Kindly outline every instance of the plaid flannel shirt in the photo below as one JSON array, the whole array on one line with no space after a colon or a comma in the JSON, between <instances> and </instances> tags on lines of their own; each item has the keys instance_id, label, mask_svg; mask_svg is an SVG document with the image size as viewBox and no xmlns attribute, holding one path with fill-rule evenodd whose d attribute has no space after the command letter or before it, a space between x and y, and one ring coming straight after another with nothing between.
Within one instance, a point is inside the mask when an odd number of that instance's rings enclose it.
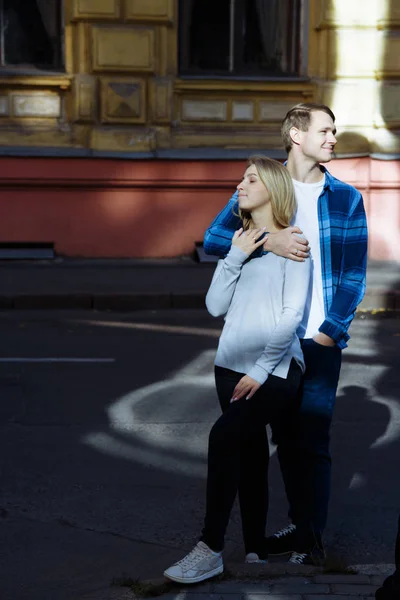
<instances>
[{"instance_id":1,"label":"plaid flannel shirt","mask_svg":"<svg viewBox=\"0 0 400 600\"><path fill-rule=\"evenodd\" d=\"M325 168L321 167L325 174L325 184L318 201L318 213L320 240L325 319L318 330L334 340L340 348L345 348L350 337L348 331L358 305L364 296L366 285L367 248L368 236L366 217L361 194L353 187L333 177ZM224 257L230 249L233 233L242 225L237 213L237 191L204 234L204 248L206 253Z\"/></svg>"}]
</instances>

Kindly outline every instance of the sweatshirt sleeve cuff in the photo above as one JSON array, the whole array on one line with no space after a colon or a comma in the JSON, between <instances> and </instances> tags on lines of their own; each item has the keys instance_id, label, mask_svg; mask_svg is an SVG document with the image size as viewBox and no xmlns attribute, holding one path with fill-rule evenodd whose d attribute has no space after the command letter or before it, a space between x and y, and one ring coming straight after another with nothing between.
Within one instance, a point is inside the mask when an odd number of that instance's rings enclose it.
<instances>
[{"instance_id":1,"label":"sweatshirt sleeve cuff","mask_svg":"<svg viewBox=\"0 0 400 600\"><path fill-rule=\"evenodd\" d=\"M237 265L241 265L249 258L247 254L237 247L235 246L231 246L231 248L225 259L228 264L231 264L237 266Z\"/></svg>"},{"instance_id":2,"label":"sweatshirt sleeve cuff","mask_svg":"<svg viewBox=\"0 0 400 600\"><path fill-rule=\"evenodd\" d=\"M258 365L256 363L250 370L247 374L248 376L249 377L253 379L262 385L267 381L269 375L267 371Z\"/></svg>"}]
</instances>

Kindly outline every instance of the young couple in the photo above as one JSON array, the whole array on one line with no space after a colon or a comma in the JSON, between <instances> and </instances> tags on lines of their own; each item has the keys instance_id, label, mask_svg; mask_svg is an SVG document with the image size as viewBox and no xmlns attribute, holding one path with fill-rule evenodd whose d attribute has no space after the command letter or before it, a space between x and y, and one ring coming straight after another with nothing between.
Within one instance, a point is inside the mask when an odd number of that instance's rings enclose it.
<instances>
[{"instance_id":1,"label":"young couple","mask_svg":"<svg viewBox=\"0 0 400 600\"><path fill-rule=\"evenodd\" d=\"M357 306L364 294L367 252L367 229L362 197L357 190L333 177L321 164L331 160L336 142L335 116L327 106L316 104L299 104L289 111L282 124L282 136L288 155L286 167L267 157L252 157L234 195L206 232L204 241L206 252L224 257L218 263L206 300L208 310L213 316L226 315L215 361L215 378L222 414L211 430L209 439L206 514L201 539L190 553L163 573L167 578L183 583L197 583L223 572L222 553L225 533L236 493L239 497L246 558L246 562L265 562L269 554L290 554L289 561L302 564L319 563L324 560L322 533L326 525L330 485L331 460L329 449L329 435L341 363L341 352L349 338L348 331ZM269 454L265 424L271 425L289 504L290 525L265 539L268 504L268 468Z\"/></svg>"}]
</instances>

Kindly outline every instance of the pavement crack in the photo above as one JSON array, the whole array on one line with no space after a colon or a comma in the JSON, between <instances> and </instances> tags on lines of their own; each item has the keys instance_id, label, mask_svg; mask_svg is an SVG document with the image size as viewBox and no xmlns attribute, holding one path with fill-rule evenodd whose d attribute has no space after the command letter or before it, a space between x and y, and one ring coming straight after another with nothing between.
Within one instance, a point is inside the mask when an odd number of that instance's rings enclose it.
<instances>
[{"instance_id":1,"label":"pavement crack","mask_svg":"<svg viewBox=\"0 0 400 600\"><path fill-rule=\"evenodd\" d=\"M150 546L154 546L163 548L168 549L180 549L180 547L175 548L165 544L161 544L157 542L153 542L134 537L128 536L124 534L112 531L103 530L89 527L83 527L67 519L63 518L60 518L56 521L63 526L69 527L80 531L84 531L98 534L110 536L125 540L136 543L145 544Z\"/></svg>"},{"instance_id":2,"label":"pavement crack","mask_svg":"<svg viewBox=\"0 0 400 600\"><path fill-rule=\"evenodd\" d=\"M171 550L179 550L180 546L174 546L146 540L126 535L118 532L99 529L93 527L83 526L64 517L60 517L49 520L42 519L17 512L12 513L3 507L0 507L0 517L8 520L15 519L36 523L49 525L53 523L76 530L76 531L94 533L101 535L110 536L131 542Z\"/></svg>"}]
</instances>

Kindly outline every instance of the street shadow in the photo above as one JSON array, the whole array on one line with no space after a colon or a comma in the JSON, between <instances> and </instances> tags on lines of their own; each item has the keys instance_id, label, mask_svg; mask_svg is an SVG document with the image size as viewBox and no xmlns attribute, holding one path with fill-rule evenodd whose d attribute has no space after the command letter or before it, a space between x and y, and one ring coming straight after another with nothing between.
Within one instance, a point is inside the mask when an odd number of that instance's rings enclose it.
<instances>
[{"instance_id":1,"label":"street shadow","mask_svg":"<svg viewBox=\"0 0 400 600\"><path fill-rule=\"evenodd\" d=\"M397 458L400 454L400 374L398 363L400 320L388 319L393 313L385 313L378 317L368 317L363 326L369 332L365 339L365 355L356 353L348 357L344 354L344 366L359 379L358 368L362 369L367 385L354 385L343 387L338 395L332 433L333 473L333 485L328 536L331 546L354 565L354 558L348 550L349 536L360 550L356 562L373 563L393 562L394 548L390 541L395 539L395 532L400 504L400 491L394 480L398 471ZM386 295L385 306L393 306L393 292L398 292L400 281L395 281Z\"/></svg>"}]
</instances>

